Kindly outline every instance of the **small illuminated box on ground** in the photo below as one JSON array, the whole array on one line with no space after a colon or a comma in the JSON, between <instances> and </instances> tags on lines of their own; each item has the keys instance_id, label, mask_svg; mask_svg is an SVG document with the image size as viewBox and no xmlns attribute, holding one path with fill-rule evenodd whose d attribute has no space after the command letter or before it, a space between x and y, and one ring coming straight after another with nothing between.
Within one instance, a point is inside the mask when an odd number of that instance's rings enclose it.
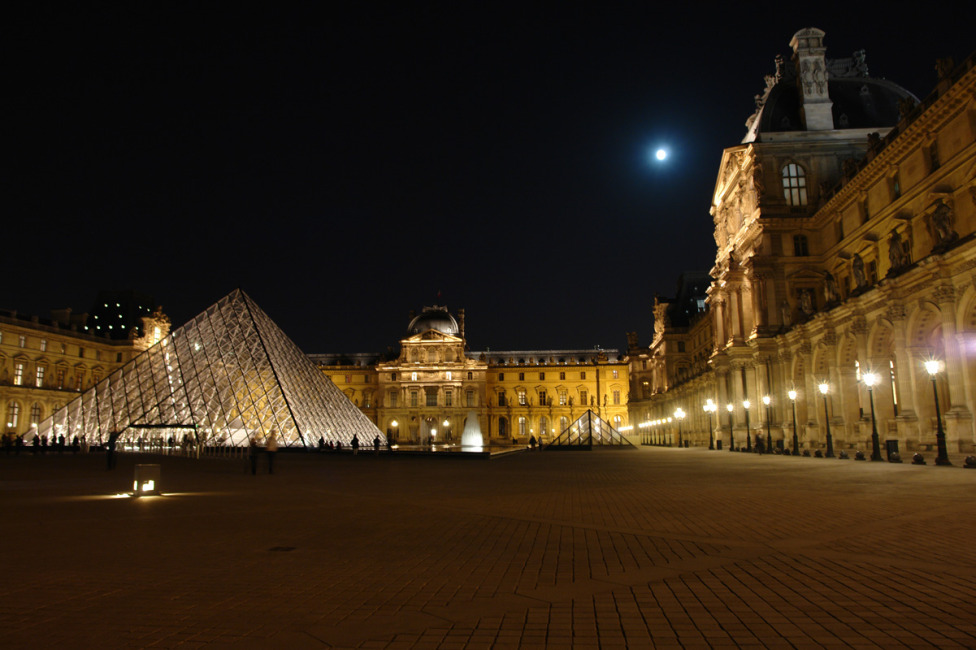
<instances>
[{"instance_id":1,"label":"small illuminated box on ground","mask_svg":"<svg viewBox=\"0 0 976 650\"><path fill-rule=\"evenodd\" d=\"M136 464L133 487L133 493L136 497L150 494L155 495L159 494L161 470L159 464Z\"/></svg>"}]
</instances>

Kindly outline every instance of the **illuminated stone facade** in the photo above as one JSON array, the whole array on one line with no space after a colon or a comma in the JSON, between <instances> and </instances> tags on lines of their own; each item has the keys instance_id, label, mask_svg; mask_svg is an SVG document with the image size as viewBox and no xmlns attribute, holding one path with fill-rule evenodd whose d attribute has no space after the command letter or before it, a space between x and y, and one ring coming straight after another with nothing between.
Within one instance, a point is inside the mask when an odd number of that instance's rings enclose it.
<instances>
[{"instance_id":1,"label":"illuminated stone facade","mask_svg":"<svg viewBox=\"0 0 976 650\"><path fill-rule=\"evenodd\" d=\"M88 314L72 315L69 310L54 311L52 319L25 318L13 313L0 313L0 404L3 410L3 430L6 435L23 436L28 443L37 424L82 392L89 389L148 346L151 338L165 336L169 331L169 319L159 311L143 318L143 336L139 337L134 331L128 340L112 340L107 335L95 336L85 331Z\"/></svg>"},{"instance_id":2,"label":"illuminated stone facade","mask_svg":"<svg viewBox=\"0 0 976 650\"><path fill-rule=\"evenodd\" d=\"M891 82L869 77L863 51L841 60L826 59L822 31L807 28L794 35L792 64L778 57L742 143L723 152L712 204L717 250L708 297L712 346L708 367L676 386L652 375L651 397L631 402L631 417L639 423L661 418L679 407L690 414L697 444L707 444L709 417L701 408L709 399L721 407L711 422L716 437L728 443L731 420L737 446L745 445L747 416L752 443L768 434L775 444L791 445L793 421L789 390L794 388L798 436L801 448L824 449L829 422L835 449L872 451L871 398L881 445L897 444L900 452L931 448L937 439L933 385L922 364L933 357L943 364L936 382L950 452L974 450L976 397L976 73L972 57L959 66L940 60L937 89L921 103ZM870 393L863 378L879 379ZM818 390L820 383L827 383L826 400ZM766 394L772 399L768 409L760 402Z\"/></svg>"},{"instance_id":3,"label":"illuminated stone facade","mask_svg":"<svg viewBox=\"0 0 976 650\"><path fill-rule=\"evenodd\" d=\"M385 361L377 355L310 354L326 375L394 441L403 443L458 442L468 412L475 411L486 441L527 441L532 437L551 440L590 408L617 429L627 426L628 364L617 350L468 351L464 331L463 310L457 320L443 307L429 307L411 321L406 337L400 341L400 353Z\"/></svg>"}]
</instances>

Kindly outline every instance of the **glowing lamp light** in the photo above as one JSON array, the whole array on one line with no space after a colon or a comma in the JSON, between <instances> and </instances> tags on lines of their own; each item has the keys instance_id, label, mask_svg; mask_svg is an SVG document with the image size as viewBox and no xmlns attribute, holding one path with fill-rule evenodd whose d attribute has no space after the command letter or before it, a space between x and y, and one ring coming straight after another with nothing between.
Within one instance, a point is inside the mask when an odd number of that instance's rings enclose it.
<instances>
[{"instance_id":1,"label":"glowing lamp light","mask_svg":"<svg viewBox=\"0 0 976 650\"><path fill-rule=\"evenodd\" d=\"M818 389L822 395L826 395L828 392L829 388L829 384L827 382L823 382L818 385Z\"/></svg>"},{"instance_id":2,"label":"glowing lamp light","mask_svg":"<svg viewBox=\"0 0 976 650\"><path fill-rule=\"evenodd\" d=\"M771 403L771 399L769 395L764 395L762 398L763 404L768 407Z\"/></svg>"},{"instance_id":3,"label":"glowing lamp light","mask_svg":"<svg viewBox=\"0 0 976 650\"><path fill-rule=\"evenodd\" d=\"M676 418L680 420L684 418L686 414L683 410L683 409L679 407L675 412L674 415Z\"/></svg>"},{"instance_id":4,"label":"glowing lamp light","mask_svg":"<svg viewBox=\"0 0 976 650\"><path fill-rule=\"evenodd\" d=\"M866 385L871 388L878 384L880 379L878 373L865 373L863 376L863 380Z\"/></svg>"},{"instance_id":5,"label":"glowing lamp light","mask_svg":"<svg viewBox=\"0 0 976 650\"><path fill-rule=\"evenodd\" d=\"M133 496L139 496L151 494L158 495L159 491L158 487L160 482L160 464L137 464L135 467L135 475L133 485Z\"/></svg>"},{"instance_id":6,"label":"glowing lamp light","mask_svg":"<svg viewBox=\"0 0 976 650\"><path fill-rule=\"evenodd\" d=\"M656 160L661 161L665 160L667 157L667 152L664 148L660 148L655 151L655 156Z\"/></svg>"},{"instance_id":7,"label":"glowing lamp light","mask_svg":"<svg viewBox=\"0 0 976 650\"><path fill-rule=\"evenodd\" d=\"M727 411L731 414L734 409L734 407L732 403L728 403L726 409L727 407Z\"/></svg>"},{"instance_id":8,"label":"glowing lamp light","mask_svg":"<svg viewBox=\"0 0 976 650\"><path fill-rule=\"evenodd\" d=\"M748 400L744 400L742 404L743 404L743 406L746 410L750 409L751 405L751 402Z\"/></svg>"},{"instance_id":9,"label":"glowing lamp light","mask_svg":"<svg viewBox=\"0 0 976 650\"><path fill-rule=\"evenodd\" d=\"M788 396L791 401L795 401L795 400L797 396L797 392L798 391L790 389L792 390L788 391Z\"/></svg>"},{"instance_id":10,"label":"glowing lamp light","mask_svg":"<svg viewBox=\"0 0 976 650\"><path fill-rule=\"evenodd\" d=\"M933 359L924 362L924 366L928 374L933 377L940 372L941 368L941 362L937 360Z\"/></svg>"},{"instance_id":11,"label":"glowing lamp light","mask_svg":"<svg viewBox=\"0 0 976 650\"><path fill-rule=\"evenodd\" d=\"M395 419L391 421L391 426L395 428L396 427L398 426L398 423Z\"/></svg>"},{"instance_id":12,"label":"glowing lamp light","mask_svg":"<svg viewBox=\"0 0 976 650\"><path fill-rule=\"evenodd\" d=\"M445 428L449 426L449 422L446 418L442 423Z\"/></svg>"}]
</instances>

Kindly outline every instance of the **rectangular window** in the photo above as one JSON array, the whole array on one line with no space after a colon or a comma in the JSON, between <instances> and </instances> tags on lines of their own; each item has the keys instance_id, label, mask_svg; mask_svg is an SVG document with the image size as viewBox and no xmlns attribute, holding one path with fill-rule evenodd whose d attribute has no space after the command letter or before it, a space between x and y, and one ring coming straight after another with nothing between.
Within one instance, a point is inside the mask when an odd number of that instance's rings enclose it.
<instances>
[{"instance_id":1,"label":"rectangular window","mask_svg":"<svg viewBox=\"0 0 976 650\"><path fill-rule=\"evenodd\" d=\"M527 403L526 391L523 389L519 389L517 392L518 400L518 404L522 406L526 405Z\"/></svg>"},{"instance_id":2,"label":"rectangular window","mask_svg":"<svg viewBox=\"0 0 976 650\"><path fill-rule=\"evenodd\" d=\"M499 392L498 395L498 406L505 406L507 405L506 394L503 392Z\"/></svg>"},{"instance_id":3,"label":"rectangular window","mask_svg":"<svg viewBox=\"0 0 976 650\"><path fill-rule=\"evenodd\" d=\"M389 394L389 403L391 408L396 408L398 400L398 393L392 390Z\"/></svg>"},{"instance_id":4,"label":"rectangular window","mask_svg":"<svg viewBox=\"0 0 976 650\"><path fill-rule=\"evenodd\" d=\"M446 380L451 381L452 379L452 371L446 371Z\"/></svg>"},{"instance_id":5,"label":"rectangular window","mask_svg":"<svg viewBox=\"0 0 976 650\"><path fill-rule=\"evenodd\" d=\"M14 369L14 380L13 382L15 386L23 385L24 365L23 363L16 363Z\"/></svg>"},{"instance_id":6,"label":"rectangular window","mask_svg":"<svg viewBox=\"0 0 976 650\"><path fill-rule=\"evenodd\" d=\"M396 381L397 379L397 373L393 372L392 374L391 372L390 380L392 381Z\"/></svg>"},{"instance_id":7,"label":"rectangular window","mask_svg":"<svg viewBox=\"0 0 976 650\"><path fill-rule=\"evenodd\" d=\"M563 371L562 370L559 374L559 379L561 380L565 380L566 376L566 373Z\"/></svg>"},{"instance_id":8,"label":"rectangular window","mask_svg":"<svg viewBox=\"0 0 976 650\"><path fill-rule=\"evenodd\" d=\"M498 380L500 381L504 381L504 377L505 377L504 373L499 373L498 376Z\"/></svg>"},{"instance_id":9,"label":"rectangular window","mask_svg":"<svg viewBox=\"0 0 976 650\"><path fill-rule=\"evenodd\" d=\"M545 380L545 374L544 372L540 372L539 375L539 380Z\"/></svg>"},{"instance_id":10,"label":"rectangular window","mask_svg":"<svg viewBox=\"0 0 976 650\"><path fill-rule=\"evenodd\" d=\"M364 375L363 378L364 383L370 383L370 375Z\"/></svg>"},{"instance_id":11,"label":"rectangular window","mask_svg":"<svg viewBox=\"0 0 976 650\"><path fill-rule=\"evenodd\" d=\"M449 390L445 392L445 406L453 406L453 392Z\"/></svg>"},{"instance_id":12,"label":"rectangular window","mask_svg":"<svg viewBox=\"0 0 976 650\"><path fill-rule=\"evenodd\" d=\"M683 341L678 341L677 344L677 351L682 353L686 351L685 348L685 342Z\"/></svg>"},{"instance_id":13,"label":"rectangular window","mask_svg":"<svg viewBox=\"0 0 976 650\"><path fill-rule=\"evenodd\" d=\"M475 407L475 394L473 390L467 390L466 393L466 407Z\"/></svg>"},{"instance_id":14,"label":"rectangular window","mask_svg":"<svg viewBox=\"0 0 976 650\"><path fill-rule=\"evenodd\" d=\"M122 362L122 358L123 356L121 352L116 354L116 362Z\"/></svg>"},{"instance_id":15,"label":"rectangular window","mask_svg":"<svg viewBox=\"0 0 976 650\"><path fill-rule=\"evenodd\" d=\"M36 366L36 387L40 388L43 387L43 384L45 372L45 367L40 365Z\"/></svg>"},{"instance_id":16,"label":"rectangular window","mask_svg":"<svg viewBox=\"0 0 976 650\"><path fill-rule=\"evenodd\" d=\"M793 236L794 248L794 256L800 257L809 255L809 248L807 236L800 234Z\"/></svg>"},{"instance_id":17,"label":"rectangular window","mask_svg":"<svg viewBox=\"0 0 976 650\"><path fill-rule=\"evenodd\" d=\"M57 389L64 389L64 384L66 372L65 368L58 368L56 372L56 377Z\"/></svg>"},{"instance_id":18,"label":"rectangular window","mask_svg":"<svg viewBox=\"0 0 976 650\"><path fill-rule=\"evenodd\" d=\"M19 335L18 339L20 348L25 348L26 346L26 336L24 335Z\"/></svg>"},{"instance_id":19,"label":"rectangular window","mask_svg":"<svg viewBox=\"0 0 976 650\"><path fill-rule=\"evenodd\" d=\"M581 389L580 394L581 405L585 406L588 405L588 394L586 390L582 390Z\"/></svg>"},{"instance_id":20,"label":"rectangular window","mask_svg":"<svg viewBox=\"0 0 976 650\"><path fill-rule=\"evenodd\" d=\"M518 421L519 429L519 436L526 436L526 429L527 419L524 417L519 417Z\"/></svg>"},{"instance_id":21,"label":"rectangular window","mask_svg":"<svg viewBox=\"0 0 976 650\"><path fill-rule=\"evenodd\" d=\"M79 346L78 352L78 356L81 358L84 358L85 354L85 352L84 348Z\"/></svg>"},{"instance_id":22,"label":"rectangular window","mask_svg":"<svg viewBox=\"0 0 976 650\"><path fill-rule=\"evenodd\" d=\"M558 393L559 405L565 406L568 402L568 394L564 391L562 391Z\"/></svg>"},{"instance_id":23,"label":"rectangular window","mask_svg":"<svg viewBox=\"0 0 976 650\"><path fill-rule=\"evenodd\" d=\"M468 373L467 371L467 379L469 380L473 380L473 372L469 371Z\"/></svg>"},{"instance_id":24,"label":"rectangular window","mask_svg":"<svg viewBox=\"0 0 976 650\"><path fill-rule=\"evenodd\" d=\"M80 391L83 389L84 371L79 369L76 373L75 384L74 389Z\"/></svg>"},{"instance_id":25,"label":"rectangular window","mask_svg":"<svg viewBox=\"0 0 976 650\"><path fill-rule=\"evenodd\" d=\"M581 371L580 374L580 378L581 380L585 380L586 378L586 373L585 371Z\"/></svg>"},{"instance_id":26,"label":"rectangular window","mask_svg":"<svg viewBox=\"0 0 976 650\"><path fill-rule=\"evenodd\" d=\"M347 384L352 382L352 376L350 375L346 375L344 376L345 382Z\"/></svg>"},{"instance_id":27,"label":"rectangular window","mask_svg":"<svg viewBox=\"0 0 976 650\"><path fill-rule=\"evenodd\" d=\"M428 388L425 392L425 402L426 406L437 406L437 392L435 388Z\"/></svg>"},{"instance_id":28,"label":"rectangular window","mask_svg":"<svg viewBox=\"0 0 976 650\"><path fill-rule=\"evenodd\" d=\"M545 390L540 390L539 393L539 404L543 406L547 404L547 394Z\"/></svg>"},{"instance_id":29,"label":"rectangular window","mask_svg":"<svg viewBox=\"0 0 976 650\"><path fill-rule=\"evenodd\" d=\"M47 340L45 339L41 339L39 345L39 350L43 352L47 351Z\"/></svg>"},{"instance_id":30,"label":"rectangular window","mask_svg":"<svg viewBox=\"0 0 976 650\"><path fill-rule=\"evenodd\" d=\"M413 407L417 407L418 405L418 391L411 391L410 396L410 406Z\"/></svg>"},{"instance_id":31,"label":"rectangular window","mask_svg":"<svg viewBox=\"0 0 976 650\"><path fill-rule=\"evenodd\" d=\"M525 376L524 372L520 372L519 371L518 376L519 381L524 381Z\"/></svg>"},{"instance_id":32,"label":"rectangular window","mask_svg":"<svg viewBox=\"0 0 976 650\"><path fill-rule=\"evenodd\" d=\"M619 372L617 369L613 369L615 370L612 370L612 378L614 379L618 379L619 377Z\"/></svg>"},{"instance_id":33,"label":"rectangular window","mask_svg":"<svg viewBox=\"0 0 976 650\"><path fill-rule=\"evenodd\" d=\"M620 405L620 391L618 390L614 390L613 393L613 404L616 405Z\"/></svg>"},{"instance_id":34,"label":"rectangular window","mask_svg":"<svg viewBox=\"0 0 976 650\"><path fill-rule=\"evenodd\" d=\"M416 372L412 372L411 375L411 380L413 381L417 381L418 375L418 373Z\"/></svg>"}]
</instances>

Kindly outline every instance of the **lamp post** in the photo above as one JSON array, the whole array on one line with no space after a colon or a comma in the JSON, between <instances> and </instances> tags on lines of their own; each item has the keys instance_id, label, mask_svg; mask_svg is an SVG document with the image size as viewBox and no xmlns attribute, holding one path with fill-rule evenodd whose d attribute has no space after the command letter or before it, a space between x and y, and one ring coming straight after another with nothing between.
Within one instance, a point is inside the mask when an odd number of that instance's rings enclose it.
<instances>
[{"instance_id":1,"label":"lamp post","mask_svg":"<svg viewBox=\"0 0 976 650\"><path fill-rule=\"evenodd\" d=\"M925 362L925 368L931 378L935 403L937 426L937 452L936 465L945 466L951 465L947 455L947 449L946 445L945 434L942 423L938 397L937 382L937 375L941 368L941 363L937 360L930 360Z\"/></svg>"},{"instance_id":2,"label":"lamp post","mask_svg":"<svg viewBox=\"0 0 976 650\"><path fill-rule=\"evenodd\" d=\"M833 443L830 429L828 408L827 401L827 396L829 389L829 385L826 381L819 383L818 388L823 397L825 412L826 440L826 450L825 457L831 458L834 457L833 450Z\"/></svg>"},{"instance_id":3,"label":"lamp post","mask_svg":"<svg viewBox=\"0 0 976 650\"><path fill-rule=\"evenodd\" d=\"M682 439L681 423L684 418L686 414L680 407L675 410L674 416L678 422L678 446L679 448L683 446Z\"/></svg>"},{"instance_id":4,"label":"lamp post","mask_svg":"<svg viewBox=\"0 0 976 650\"><path fill-rule=\"evenodd\" d=\"M883 460L880 451L879 438L877 430L873 397L873 388L879 381L879 377L876 373L870 372L862 375L862 380L868 389L872 423L872 450L871 461L879 462Z\"/></svg>"},{"instance_id":5,"label":"lamp post","mask_svg":"<svg viewBox=\"0 0 976 650\"><path fill-rule=\"evenodd\" d=\"M770 409L771 399L769 395L764 395L762 399L766 410L766 430L767 434L766 441L767 453L772 453L772 443L770 426L770 415L771 411Z\"/></svg>"},{"instance_id":6,"label":"lamp post","mask_svg":"<svg viewBox=\"0 0 976 650\"><path fill-rule=\"evenodd\" d=\"M797 391L792 389L788 392L788 396L791 401L792 406L793 428L793 456L799 456L797 431L796 420L796 415L795 402L797 395Z\"/></svg>"},{"instance_id":7,"label":"lamp post","mask_svg":"<svg viewBox=\"0 0 976 650\"><path fill-rule=\"evenodd\" d=\"M396 419L391 420L391 427L394 441L398 441L398 423Z\"/></svg>"},{"instance_id":8,"label":"lamp post","mask_svg":"<svg viewBox=\"0 0 976 650\"><path fill-rule=\"evenodd\" d=\"M734 439L734 435L733 414L734 408L732 403L728 403L726 407L729 415L730 436L729 440L730 444L729 447L729 451L735 451Z\"/></svg>"},{"instance_id":9,"label":"lamp post","mask_svg":"<svg viewBox=\"0 0 976 650\"><path fill-rule=\"evenodd\" d=\"M749 411L751 404L749 400L744 400L742 403L745 413L745 422L747 441L747 452L752 452L752 445L751 440L752 436L749 421Z\"/></svg>"},{"instance_id":10,"label":"lamp post","mask_svg":"<svg viewBox=\"0 0 976 650\"><path fill-rule=\"evenodd\" d=\"M668 447L672 446L673 436L671 426L673 420L671 416L666 419L667 425L665 432L665 443Z\"/></svg>"},{"instance_id":11,"label":"lamp post","mask_svg":"<svg viewBox=\"0 0 976 650\"><path fill-rule=\"evenodd\" d=\"M704 406L703 404L703 410L707 413L709 433L709 450L714 450L715 447L714 442L714 433L712 425L712 414L716 409L716 404L709 398Z\"/></svg>"}]
</instances>

